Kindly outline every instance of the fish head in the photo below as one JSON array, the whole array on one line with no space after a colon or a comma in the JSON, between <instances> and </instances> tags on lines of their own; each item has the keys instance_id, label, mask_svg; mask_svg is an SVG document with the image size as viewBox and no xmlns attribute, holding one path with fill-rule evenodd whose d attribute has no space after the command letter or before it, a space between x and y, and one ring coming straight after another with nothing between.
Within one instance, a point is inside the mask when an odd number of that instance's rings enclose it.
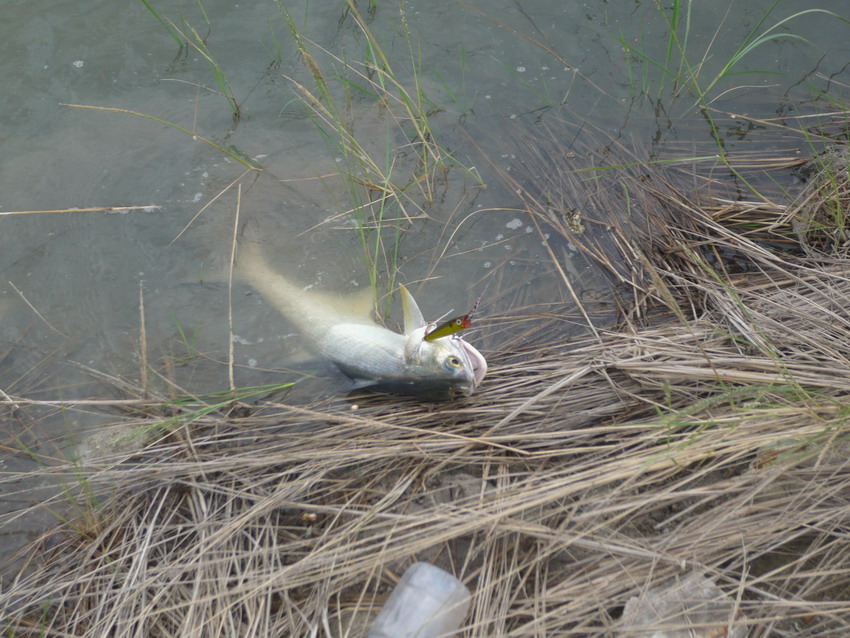
<instances>
[{"instance_id":1,"label":"fish head","mask_svg":"<svg viewBox=\"0 0 850 638\"><path fill-rule=\"evenodd\" d=\"M401 286L404 315L405 337L404 356L406 373L412 381L409 393L422 397L427 396L433 400L451 400L472 394L480 384L487 371L487 362L479 351L457 334L427 341L423 338L433 325L426 324L414 299L404 286Z\"/></svg>"},{"instance_id":2,"label":"fish head","mask_svg":"<svg viewBox=\"0 0 850 638\"><path fill-rule=\"evenodd\" d=\"M410 378L417 380L413 387L417 395L430 394L437 400L450 400L471 395L481 383L487 371L487 362L478 350L458 335L449 336L430 341L424 341L425 327L408 334L405 346L405 366Z\"/></svg>"}]
</instances>

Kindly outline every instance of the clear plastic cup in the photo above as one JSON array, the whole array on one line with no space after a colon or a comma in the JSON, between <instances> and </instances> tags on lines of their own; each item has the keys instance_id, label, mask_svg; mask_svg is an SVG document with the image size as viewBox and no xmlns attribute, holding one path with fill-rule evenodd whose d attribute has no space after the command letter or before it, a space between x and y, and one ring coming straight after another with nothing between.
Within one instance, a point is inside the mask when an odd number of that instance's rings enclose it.
<instances>
[{"instance_id":1,"label":"clear plastic cup","mask_svg":"<svg viewBox=\"0 0 850 638\"><path fill-rule=\"evenodd\" d=\"M366 638L447 638L454 636L466 617L469 608L471 596L466 586L452 575L429 563L417 562L408 568L373 622Z\"/></svg>"}]
</instances>

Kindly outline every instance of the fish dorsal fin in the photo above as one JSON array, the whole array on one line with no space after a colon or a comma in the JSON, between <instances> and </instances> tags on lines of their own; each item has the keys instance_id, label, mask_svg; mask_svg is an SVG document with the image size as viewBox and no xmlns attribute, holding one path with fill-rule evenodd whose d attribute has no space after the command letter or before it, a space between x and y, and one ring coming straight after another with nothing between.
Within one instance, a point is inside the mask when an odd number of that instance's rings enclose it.
<instances>
[{"instance_id":1,"label":"fish dorsal fin","mask_svg":"<svg viewBox=\"0 0 850 638\"><path fill-rule=\"evenodd\" d=\"M401 293L404 322L404 331L405 335L410 335L415 331L425 326L426 323L420 310L415 300L412 295L405 286L400 284L399 288Z\"/></svg>"}]
</instances>

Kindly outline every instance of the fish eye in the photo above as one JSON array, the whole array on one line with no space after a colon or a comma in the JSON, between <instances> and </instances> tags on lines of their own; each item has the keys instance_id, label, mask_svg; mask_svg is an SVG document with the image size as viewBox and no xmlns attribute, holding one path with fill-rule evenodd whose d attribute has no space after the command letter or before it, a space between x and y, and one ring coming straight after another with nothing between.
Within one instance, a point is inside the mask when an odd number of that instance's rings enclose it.
<instances>
[{"instance_id":1,"label":"fish eye","mask_svg":"<svg viewBox=\"0 0 850 638\"><path fill-rule=\"evenodd\" d=\"M461 363L460 359L457 357L452 355L447 358L447 361L450 366L456 368L460 368L462 364Z\"/></svg>"},{"instance_id":2,"label":"fish eye","mask_svg":"<svg viewBox=\"0 0 850 638\"><path fill-rule=\"evenodd\" d=\"M452 389L451 392L451 396L456 398L459 397L466 396L466 394L464 390L458 389Z\"/></svg>"}]
</instances>

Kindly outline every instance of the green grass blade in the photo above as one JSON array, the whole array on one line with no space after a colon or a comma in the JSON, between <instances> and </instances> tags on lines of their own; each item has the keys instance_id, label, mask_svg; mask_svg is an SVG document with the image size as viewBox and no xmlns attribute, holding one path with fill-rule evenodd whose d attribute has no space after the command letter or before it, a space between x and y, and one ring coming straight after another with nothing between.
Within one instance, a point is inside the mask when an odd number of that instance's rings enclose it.
<instances>
[{"instance_id":1,"label":"green grass blade","mask_svg":"<svg viewBox=\"0 0 850 638\"><path fill-rule=\"evenodd\" d=\"M181 49L186 44L175 30L170 22L159 15L159 14L147 0L139 0L148 10L166 29Z\"/></svg>"},{"instance_id":2,"label":"green grass blade","mask_svg":"<svg viewBox=\"0 0 850 638\"><path fill-rule=\"evenodd\" d=\"M205 143L250 169L257 171L262 171L261 167L250 162L239 154L229 150L194 132L184 127L151 115L131 110L112 107L107 107L65 103L60 103L60 105L74 108L113 112L133 115L154 121L179 130Z\"/></svg>"}]
</instances>

